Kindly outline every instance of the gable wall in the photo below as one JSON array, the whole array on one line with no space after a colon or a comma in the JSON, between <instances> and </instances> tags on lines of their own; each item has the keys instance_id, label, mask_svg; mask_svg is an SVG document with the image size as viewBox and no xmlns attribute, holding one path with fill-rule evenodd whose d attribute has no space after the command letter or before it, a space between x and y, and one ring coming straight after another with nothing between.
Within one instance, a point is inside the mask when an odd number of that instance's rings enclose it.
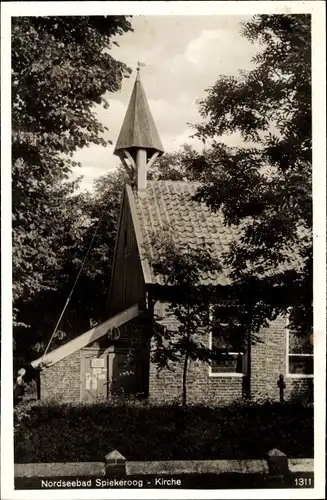
<instances>
[{"instance_id":1,"label":"gable wall","mask_svg":"<svg viewBox=\"0 0 327 500\"><path fill-rule=\"evenodd\" d=\"M116 314L138 303L141 312L146 307L146 288L138 248L136 236L127 195L125 190L121 218L117 237L115 262L110 285L110 292L108 304L108 312L109 316ZM136 351L135 357L137 358L136 367L136 373L138 392L147 396L148 388L149 358L148 343L145 343L140 334L135 328L135 322L130 322L120 328L122 338L126 339L133 347Z\"/></svg>"},{"instance_id":2,"label":"gable wall","mask_svg":"<svg viewBox=\"0 0 327 500\"><path fill-rule=\"evenodd\" d=\"M110 294L108 304L108 312L110 316L118 313L139 302L141 309L144 305L145 299L145 287L142 269L138 251L137 243L128 201L127 197L125 192L124 197L121 219L117 237L115 262L110 287Z\"/></svg>"}]
</instances>

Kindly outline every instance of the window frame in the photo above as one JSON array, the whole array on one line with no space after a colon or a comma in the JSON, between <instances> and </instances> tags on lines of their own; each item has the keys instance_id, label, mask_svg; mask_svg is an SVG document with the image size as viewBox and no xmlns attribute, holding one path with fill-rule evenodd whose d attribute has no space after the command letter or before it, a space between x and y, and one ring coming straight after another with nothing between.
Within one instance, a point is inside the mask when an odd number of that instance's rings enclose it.
<instances>
[{"instance_id":1,"label":"window frame","mask_svg":"<svg viewBox=\"0 0 327 500\"><path fill-rule=\"evenodd\" d=\"M242 378L246 376L247 368L247 363L248 361L246 352L235 352L229 351L228 355L242 356L242 367L243 371L241 372L217 372L213 371L212 366L213 365L209 364L209 377L238 377L236 378L242 377ZM209 348L211 351L212 347L212 342L213 338L212 333L212 329L210 329L209 336ZM227 326L227 323L221 323L222 326ZM210 312L210 316L212 314L211 310Z\"/></svg>"},{"instance_id":2,"label":"window frame","mask_svg":"<svg viewBox=\"0 0 327 500\"><path fill-rule=\"evenodd\" d=\"M312 354L305 353L301 354L301 353L290 354L290 341L289 343L290 335L291 331L289 327L289 321L287 321L286 332L286 374L287 378L301 379L303 378L307 379L314 378L314 373L310 374L300 373L291 373L290 370L290 357L292 356L303 357L312 357L313 361L313 373L314 371L314 344L313 346L313 350Z\"/></svg>"}]
</instances>

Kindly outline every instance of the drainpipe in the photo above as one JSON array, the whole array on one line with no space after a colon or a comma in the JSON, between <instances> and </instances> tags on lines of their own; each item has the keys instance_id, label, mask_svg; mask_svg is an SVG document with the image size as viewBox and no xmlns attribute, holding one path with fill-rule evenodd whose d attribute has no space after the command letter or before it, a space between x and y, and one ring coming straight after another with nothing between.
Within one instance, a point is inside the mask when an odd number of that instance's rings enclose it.
<instances>
[{"instance_id":1,"label":"drainpipe","mask_svg":"<svg viewBox=\"0 0 327 500\"><path fill-rule=\"evenodd\" d=\"M251 355L252 350L251 337L251 332L248 332L248 343L247 347L248 351L247 376L248 379L247 384L248 385L247 390L247 397L250 401L252 397L251 384L252 362Z\"/></svg>"},{"instance_id":2,"label":"drainpipe","mask_svg":"<svg viewBox=\"0 0 327 500\"><path fill-rule=\"evenodd\" d=\"M248 400L251 400L251 361L251 333L249 330L247 334L246 347L246 373L244 377L243 378L243 388L242 386L243 397Z\"/></svg>"}]
</instances>

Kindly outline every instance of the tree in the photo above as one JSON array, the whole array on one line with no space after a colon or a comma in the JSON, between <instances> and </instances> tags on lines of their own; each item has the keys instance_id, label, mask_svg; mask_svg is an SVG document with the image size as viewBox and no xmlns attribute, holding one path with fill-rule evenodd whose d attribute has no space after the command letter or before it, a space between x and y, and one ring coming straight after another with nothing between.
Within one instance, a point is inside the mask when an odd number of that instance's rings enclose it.
<instances>
[{"instance_id":1,"label":"tree","mask_svg":"<svg viewBox=\"0 0 327 500\"><path fill-rule=\"evenodd\" d=\"M154 234L151 243L152 252L147 251L154 274L160 277L162 283L156 292L156 299L166 304L168 308L164 316L148 314L141 318L139 328L141 332L147 331L151 340L150 357L151 361L157 365L158 369L170 369L171 364L183 362L182 379L182 403L184 407L187 403L187 377L190 364L197 361L207 363L228 358L228 353L214 346L208 347L209 334L217 324L217 318L210 314L210 310L221 303L221 296L214 285L204 285L202 278L205 273L215 272L221 269L220 263L205 245L199 248L194 248L190 245L181 245L174 238L170 230L166 228L158 234ZM232 328L230 324L229 335L233 334ZM169 317L174 317L174 322L169 322ZM240 339L240 350L244 347ZM227 321L231 323L231 316Z\"/></svg>"},{"instance_id":2,"label":"tree","mask_svg":"<svg viewBox=\"0 0 327 500\"><path fill-rule=\"evenodd\" d=\"M55 281L52 289L44 290L20 305L19 314L20 321L30 326L28 336L24 335L24 328L16 326L15 337L19 339L19 344L16 349L16 358L25 362L43 352L51 335L71 290L89 245L96 232L92 247L57 332L51 344L51 350L82 333L92 325L107 319L107 301L111 271L114 255L115 241L119 220L121 197L127 176L121 165L117 170L108 173L95 180L93 191L74 194L69 201L68 205L62 200L69 222L65 229L65 237L61 241L61 258L58 262L58 275L61 279ZM181 172L184 156L179 152L172 155L166 153L149 172L149 177L164 179L183 179ZM185 147L184 151L193 158L194 152ZM38 313L42 309L42 316Z\"/></svg>"},{"instance_id":3,"label":"tree","mask_svg":"<svg viewBox=\"0 0 327 500\"><path fill-rule=\"evenodd\" d=\"M109 50L114 36L131 30L131 26L126 17L70 17L17 17L12 20L12 129L13 133L12 144L13 222L13 278L15 303L28 300L40 291L54 288L53 275L60 266L60 255L65 226L69 224L72 214L65 211L65 202L74 192L77 183L68 182L68 178L74 165L69 157L76 149L92 143L106 145L103 136L104 128L93 113L91 108L96 104L108 105L104 93L117 91L129 70L126 66L112 57Z\"/></svg>"},{"instance_id":4,"label":"tree","mask_svg":"<svg viewBox=\"0 0 327 500\"><path fill-rule=\"evenodd\" d=\"M24 328L17 325L15 331L15 337L18 341L16 352L16 357L25 362L43 353L73 286L89 246L91 245L90 251L56 334L51 344L51 350L84 332L93 324L98 323L107 318L106 307L116 234L120 209L120 202L124 181L124 174L121 169L107 174L96 180L93 193L83 192L73 196L70 208L70 228L61 242L62 246L59 272L60 280L56 280L54 289L44 290L29 300L22 303L19 312L19 317L24 323L29 325L28 335L24 335Z\"/></svg>"},{"instance_id":5,"label":"tree","mask_svg":"<svg viewBox=\"0 0 327 500\"><path fill-rule=\"evenodd\" d=\"M202 183L196 198L204 201L214 210L221 210L227 224L241 226L242 237L232 245L225 257L225 266L229 266L235 286L231 292L242 307L253 311L252 326L257 329L267 320L271 320L280 314L290 314L291 325L300 332L307 334L312 326L312 236L311 149L311 36L309 15L259 15L243 25L243 34L247 41L260 43L262 48L254 59L255 68L236 77L222 77L208 90L205 98L199 101L200 114L203 120L195 126L195 135L211 145L207 152L201 156L193 166L193 173ZM224 134L230 134L239 131L244 142L238 147L228 147L218 139Z\"/></svg>"},{"instance_id":6,"label":"tree","mask_svg":"<svg viewBox=\"0 0 327 500\"><path fill-rule=\"evenodd\" d=\"M148 172L148 180L164 180L181 181L194 180L193 176L193 172L190 167L193 163L194 160L198 158L198 155L194 149L187 144L183 144L179 150L173 153L166 153L160 157L153 163Z\"/></svg>"},{"instance_id":7,"label":"tree","mask_svg":"<svg viewBox=\"0 0 327 500\"><path fill-rule=\"evenodd\" d=\"M73 284L72 276L80 262L79 255L86 251L96 217L91 211L91 197L75 193L80 181L69 181L72 169L79 166L71 160L72 154L79 148L92 144L106 145L109 141L104 138L105 127L99 122L93 111L95 105L108 107L106 94L120 89L123 78L129 76L130 70L125 64L114 59L110 53L111 44L118 44L113 38L132 30L130 22L126 16L46 17L17 17L12 19L12 183L13 293L16 355L20 352L28 360L31 347L40 348L49 334L49 328L55 324L54 319L64 304L63 297ZM86 314L77 314L77 320L86 323ZM26 326L30 327L27 335L24 330ZM87 213L82 212L88 206Z\"/></svg>"},{"instance_id":8,"label":"tree","mask_svg":"<svg viewBox=\"0 0 327 500\"><path fill-rule=\"evenodd\" d=\"M113 37L131 31L131 25L125 16L101 17L96 16L80 17L45 17L15 17L12 22L12 161L13 219L13 289L15 309L17 313L24 302L41 292L55 288L61 263L61 254L65 251L64 244L65 235L74 225L72 196L77 183L67 181L73 165L70 156L75 150L92 143L106 145L108 141L103 138L104 128L92 111L94 104L109 106L104 96L106 92L114 92L120 88L123 77L128 76L129 68L109 55Z\"/></svg>"},{"instance_id":9,"label":"tree","mask_svg":"<svg viewBox=\"0 0 327 500\"><path fill-rule=\"evenodd\" d=\"M61 256L58 274L60 281L56 281L53 289L45 290L20 305L19 319L30 326L28 337L24 336L24 330L16 326L16 337L21 338L15 355L24 361L36 356L44 350L55 326L71 290L92 238L96 234L89 254L56 334L51 344L51 350L82 333L94 324L107 319L107 303L112 264L113 264L116 233L118 229L121 198L127 175L121 165L117 170L108 173L95 180L92 193L88 191L73 195L67 208L70 226L66 226L65 239L61 240ZM182 156L179 152L172 155L166 153L149 172L149 177L164 179L182 179ZM43 311L42 317L37 313ZM178 158L178 166L175 165Z\"/></svg>"},{"instance_id":10,"label":"tree","mask_svg":"<svg viewBox=\"0 0 327 500\"><path fill-rule=\"evenodd\" d=\"M93 192L84 194L79 200L79 208L82 219L87 220L87 225L84 229L83 236L83 245L78 245L72 240L72 248L67 252L63 273L67 278L67 283L72 283L79 270L90 244L92 244L90 251L72 298L72 304L76 315L84 314L87 323L86 328L91 324L100 322L107 318L107 303L110 277L113 262L116 236L118 226L122 193L126 175L122 169L117 169L95 180ZM70 258L72 254L74 258L72 263Z\"/></svg>"}]
</instances>

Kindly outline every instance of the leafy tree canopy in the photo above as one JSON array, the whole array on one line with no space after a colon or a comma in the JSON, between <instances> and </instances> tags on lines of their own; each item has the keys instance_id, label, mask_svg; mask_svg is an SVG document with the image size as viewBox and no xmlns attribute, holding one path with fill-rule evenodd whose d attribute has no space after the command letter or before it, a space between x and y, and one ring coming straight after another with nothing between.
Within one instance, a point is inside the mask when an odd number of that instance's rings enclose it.
<instances>
[{"instance_id":1,"label":"leafy tree canopy","mask_svg":"<svg viewBox=\"0 0 327 500\"><path fill-rule=\"evenodd\" d=\"M92 144L106 145L105 128L93 112L94 105L108 106L107 95L120 89L123 78L129 75L130 69L123 63L113 58L110 50L117 37L133 30L127 16L85 17L68 16L64 17L17 17L12 20L12 209L14 335L16 356L29 360L32 355L30 349L40 350L49 337L65 302L89 243L100 214L94 212L99 208L90 195L76 192L80 180L71 181L70 176L74 167L79 166L70 159L76 149ZM75 302L65 318L65 324L60 326L58 336L90 326L90 318L98 315L103 303L89 316L80 287ZM112 231L116 221L114 213L118 194L108 200L107 218L102 219L101 224L106 238L114 237ZM103 255L93 252L93 259L105 263L110 257L102 247ZM90 264L88 274L84 277L86 288L95 269ZM115 178L107 186L115 189ZM98 285L99 275L95 272L94 282ZM107 279L109 269L100 280ZM77 308L83 298L85 306Z\"/></svg>"},{"instance_id":2,"label":"leafy tree canopy","mask_svg":"<svg viewBox=\"0 0 327 500\"><path fill-rule=\"evenodd\" d=\"M95 104L108 105L104 94L119 90L123 78L129 74L129 67L111 57L110 48L114 37L132 30L129 20L124 16L95 17L17 17L12 19L12 176L13 206L13 296L17 322L24 323L18 316L23 304L29 301L40 292L56 289L60 276L59 271L67 253L67 234L78 243L79 237L76 231L76 220L79 216L74 193L78 183L68 180L74 164L70 157L75 150L90 144L108 144L103 137L105 129L91 110Z\"/></svg>"},{"instance_id":3,"label":"leafy tree canopy","mask_svg":"<svg viewBox=\"0 0 327 500\"><path fill-rule=\"evenodd\" d=\"M124 179L124 174L121 170L112 172L96 180L93 193L85 192L73 195L70 212L70 225L62 236L60 254L60 265L54 279L53 289L43 290L35 295L29 300L20 303L19 319L31 327L26 331L18 326L15 328L17 342L16 355L26 360L35 357L44 350L71 291L89 246L92 242L91 249L56 334L51 344L51 350L65 342L89 329L92 324L100 322L106 318L106 307L114 248L120 208L120 201Z\"/></svg>"},{"instance_id":4,"label":"leafy tree canopy","mask_svg":"<svg viewBox=\"0 0 327 500\"><path fill-rule=\"evenodd\" d=\"M233 244L225 259L225 264L231 267L235 285L234 291L240 303L247 303L249 296L260 317L272 319L278 314L291 311L291 322L298 330L307 331L312 327L312 235L311 146L311 42L310 15L259 15L243 25L243 35L248 41L261 44L261 49L254 59L255 67L249 71L240 73L237 77L220 77L216 83L207 90L206 97L198 102L202 121L195 125L195 135L210 145L207 152L200 156L193 166L193 175L203 182L196 198L203 200L214 210L221 210L227 224L242 225L243 237ZM238 147L228 147L220 139L223 134L231 134L236 132L242 135L243 143ZM261 272L273 268L269 275Z\"/></svg>"},{"instance_id":5,"label":"leafy tree canopy","mask_svg":"<svg viewBox=\"0 0 327 500\"><path fill-rule=\"evenodd\" d=\"M195 180L193 172L190 167L198 157L197 153L189 144L183 144L179 150L173 153L166 153L157 159L149 169L147 177L150 180L165 180L180 181Z\"/></svg>"},{"instance_id":6,"label":"leafy tree canopy","mask_svg":"<svg viewBox=\"0 0 327 500\"><path fill-rule=\"evenodd\" d=\"M159 276L162 284L155 292L155 298L166 304L167 309L164 316L148 314L148 311L141 318L139 327L141 332L148 332L151 343L150 353L151 361L157 365L158 369L170 368L172 363L183 362L182 389L182 399L184 406L187 402L187 379L190 363L197 361L210 363L213 359L217 360L222 353L208 347L208 336L212 326L212 321L209 312L210 306L217 296L212 286L202 286L201 281L203 274L218 269L220 264L205 247L195 248L190 245L183 245L177 244L171 233L171 228L168 227L152 235L151 244L152 252L145 248L155 276ZM169 321L172 316L174 321Z\"/></svg>"}]
</instances>

